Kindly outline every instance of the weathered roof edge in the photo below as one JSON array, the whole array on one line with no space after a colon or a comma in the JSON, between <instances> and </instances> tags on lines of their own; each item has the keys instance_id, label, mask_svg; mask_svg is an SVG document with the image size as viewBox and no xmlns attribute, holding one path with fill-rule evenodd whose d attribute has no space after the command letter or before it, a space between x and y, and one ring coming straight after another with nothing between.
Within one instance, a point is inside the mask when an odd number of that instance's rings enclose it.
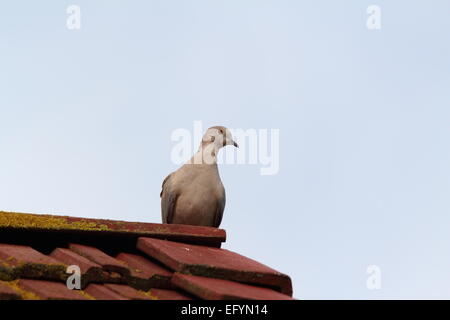
<instances>
[{"instance_id":1,"label":"weathered roof edge","mask_svg":"<svg viewBox=\"0 0 450 320\"><path fill-rule=\"evenodd\" d=\"M0 230L29 231L41 231L62 233L66 233L114 235L137 237L144 236L183 242L183 241L220 247L221 243L226 241L226 230L209 227L171 224L164 224L141 222L132 222L116 220L84 218L45 214L37 214L0 211Z\"/></svg>"}]
</instances>

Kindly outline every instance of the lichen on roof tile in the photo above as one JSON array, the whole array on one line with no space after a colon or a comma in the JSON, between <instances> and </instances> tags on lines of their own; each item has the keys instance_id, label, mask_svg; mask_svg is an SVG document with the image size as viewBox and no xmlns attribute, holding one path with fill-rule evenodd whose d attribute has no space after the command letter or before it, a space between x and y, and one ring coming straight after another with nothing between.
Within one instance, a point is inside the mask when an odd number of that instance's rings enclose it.
<instances>
[{"instance_id":1,"label":"lichen on roof tile","mask_svg":"<svg viewBox=\"0 0 450 320\"><path fill-rule=\"evenodd\" d=\"M20 277L39 278L62 280L67 277L65 264L51 257L45 255L27 246L14 245L8 244L0 244L0 280L13 280Z\"/></svg>"},{"instance_id":2,"label":"lichen on roof tile","mask_svg":"<svg viewBox=\"0 0 450 320\"><path fill-rule=\"evenodd\" d=\"M0 227L8 227L26 229L32 228L35 229L46 229L63 230L67 229L80 230L95 230L99 231L104 230L108 230L108 228L105 224L101 224L85 220L71 221L69 217L46 215L40 215L24 213L8 212L0 211Z\"/></svg>"},{"instance_id":3,"label":"lichen on roof tile","mask_svg":"<svg viewBox=\"0 0 450 320\"><path fill-rule=\"evenodd\" d=\"M226 234L224 230L211 227L167 224L162 224L142 222L134 222L100 219L72 217L43 214L37 214L10 212L0 211L0 229L29 230L74 231L88 233L100 233L121 234L131 236L151 236L163 238L178 239L178 240L195 242L199 244L218 246L226 240Z\"/></svg>"},{"instance_id":4,"label":"lichen on roof tile","mask_svg":"<svg viewBox=\"0 0 450 320\"><path fill-rule=\"evenodd\" d=\"M226 238L225 230L216 228L182 225L173 225L45 215L27 214L0 211L0 299L24 299L31 300L54 299L145 299L171 300L216 297L222 298L233 297L234 292L211 291L208 295L201 295L185 286L195 284L191 277L189 282L174 279L174 270L187 274L194 274L209 278L201 283L201 286L213 283L227 283L222 281L216 282L207 280L219 278L248 283L246 289L249 297L257 292L262 285L269 290L276 289L289 294L291 289L290 278L257 262L219 247ZM65 283L70 275L66 271L68 265L79 265L81 273L81 290L70 290Z\"/></svg>"}]
</instances>

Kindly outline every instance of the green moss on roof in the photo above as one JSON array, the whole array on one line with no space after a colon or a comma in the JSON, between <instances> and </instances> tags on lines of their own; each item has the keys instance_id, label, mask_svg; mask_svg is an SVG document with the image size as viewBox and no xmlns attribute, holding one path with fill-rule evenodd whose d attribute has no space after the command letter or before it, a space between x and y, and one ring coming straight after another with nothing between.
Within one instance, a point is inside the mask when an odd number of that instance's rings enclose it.
<instances>
[{"instance_id":1,"label":"green moss on roof","mask_svg":"<svg viewBox=\"0 0 450 320\"><path fill-rule=\"evenodd\" d=\"M151 288L149 291L144 291L140 290L138 291L147 297L152 300L159 300L159 298L157 296L153 295Z\"/></svg>"},{"instance_id":2,"label":"green moss on roof","mask_svg":"<svg viewBox=\"0 0 450 320\"><path fill-rule=\"evenodd\" d=\"M163 237L170 240L177 241L182 241L191 240L201 244L205 243L219 247L221 243L225 241L226 235L225 230L209 227L182 225L175 225L141 222L135 222L101 219L85 218L44 214L21 213L0 211L0 230L5 230L14 229L26 231L33 230L42 230L70 232L71 230L78 233L106 233L136 236L146 236Z\"/></svg>"},{"instance_id":3,"label":"green moss on roof","mask_svg":"<svg viewBox=\"0 0 450 320\"><path fill-rule=\"evenodd\" d=\"M99 231L110 230L107 225L89 221L83 221L82 219L75 221L71 220L67 217L47 215L41 215L22 213L0 211L0 227L6 227L28 229L41 229L64 230L72 229L73 230Z\"/></svg>"},{"instance_id":4,"label":"green moss on roof","mask_svg":"<svg viewBox=\"0 0 450 320\"><path fill-rule=\"evenodd\" d=\"M21 288L18 284L18 281L20 280L16 280L12 281L4 282L6 281L0 281L0 283L9 287L15 291L20 295L22 299L29 300L40 300L40 298L35 294L31 292L25 290Z\"/></svg>"}]
</instances>

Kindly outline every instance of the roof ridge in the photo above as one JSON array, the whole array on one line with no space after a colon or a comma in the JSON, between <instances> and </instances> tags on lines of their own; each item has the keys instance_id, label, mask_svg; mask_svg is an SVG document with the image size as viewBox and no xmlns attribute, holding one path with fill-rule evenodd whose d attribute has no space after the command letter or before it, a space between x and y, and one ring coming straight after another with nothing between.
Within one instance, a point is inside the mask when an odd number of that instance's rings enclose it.
<instances>
[{"instance_id":1,"label":"roof ridge","mask_svg":"<svg viewBox=\"0 0 450 320\"><path fill-rule=\"evenodd\" d=\"M10 212L0 211L0 231L21 232L52 232L61 234L94 235L131 237L135 238L143 236L204 245L219 247L226 239L226 230L210 227L173 224L167 224L143 222L134 222L117 220L85 218L57 215Z\"/></svg>"}]
</instances>

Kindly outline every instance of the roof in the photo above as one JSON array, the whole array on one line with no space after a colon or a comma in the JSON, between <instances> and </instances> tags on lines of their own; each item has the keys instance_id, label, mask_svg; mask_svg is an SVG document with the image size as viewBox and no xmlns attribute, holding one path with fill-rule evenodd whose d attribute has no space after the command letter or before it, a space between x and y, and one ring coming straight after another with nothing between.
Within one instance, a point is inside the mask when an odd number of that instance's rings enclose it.
<instances>
[{"instance_id":1,"label":"roof","mask_svg":"<svg viewBox=\"0 0 450 320\"><path fill-rule=\"evenodd\" d=\"M129 300L240 299L281 300L292 299L292 286L290 277L256 261L220 247L226 239L226 230L209 227L133 222L5 212L0 211L0 299L12 299ZM81 290L70 290L66 284L67 280L72 274L67 267L76 265L81 272Z\"/></svg>"}]
</instances>

